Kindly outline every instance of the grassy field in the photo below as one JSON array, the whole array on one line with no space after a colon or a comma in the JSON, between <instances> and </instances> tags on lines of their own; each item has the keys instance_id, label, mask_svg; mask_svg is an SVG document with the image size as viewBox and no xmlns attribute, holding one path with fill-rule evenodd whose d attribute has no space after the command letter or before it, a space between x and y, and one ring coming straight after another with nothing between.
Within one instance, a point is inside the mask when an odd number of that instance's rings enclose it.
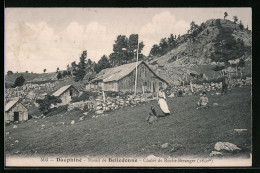
<instances>
[{"instance_id":1,"label":"grassy field","mask_svg":"<svg viewBox=\"0 0 260 173\"><path fill-rule=\"evenodd\" d=\"M208 93L209 100L211 107L208 109L196 110L196 103L200 95L187 96L180 98L168 98L168 104L171 111L171 116L165 117L161 117L157 123L149 125L145 120L151 104L156 104L156 112L160 113L156 101L141 104L135 107L126 107L107 113L107 116L92 118L91 113L81 121L78 119L83 116L83 112L76 110L69 112L61 108L53 112L51 116L40 119L32 119L25 123L15 124L19 127L14 129L12 125L6 126L5 131L5 147L6 155L29 156L38 156L42 155L55 156L138 156L147 156L151 154L158 156L171 156L175 157L185 156L208 157L211 151L213 151L215 143L220 141L233 143L242 149L239 153L224 153L224 157L230 157L239 156L248 157L251 150L251 87L245 87L243 88L234 88L232 92L225 96L215 95L210 95L215 92ZM160 146L165 143L171 144L168 148L162 149ZM240 133L235 132L234 129L247 129L247 131ZM211 106L216 102L219 106ZM71 120L75 120L75 124L71 124Z\"/></svg>"}]
</instances>

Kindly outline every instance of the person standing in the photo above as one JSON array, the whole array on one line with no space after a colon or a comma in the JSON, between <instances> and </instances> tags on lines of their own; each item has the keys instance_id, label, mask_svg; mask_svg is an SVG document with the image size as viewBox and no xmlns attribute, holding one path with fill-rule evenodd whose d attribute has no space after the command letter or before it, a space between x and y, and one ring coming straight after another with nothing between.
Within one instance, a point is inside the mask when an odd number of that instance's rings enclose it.
<instances>
[{"instance_id":1,"label":"person standing","mask_svg":"<svg viewBox=\"0 0 260 173\"><path fill-rule=\"evenodd\" d=\"M162 87L160 87L158 92L157 94L158 104L160 107L165 116L171 115L170 114L170 113L166 100L166 96L164 92Z\"/></svg>"},{"instance_id":2,"label":"person standing","mask_svg":"<svg viewBox=\"0 0 260 173\"><path fill-rule=\"evenodd\" d=\"M228 84L229 84L228 77L226 76L223 77L222 85L222 89L221 93L222 95L224 94L222 93L227 94Z\"/></svg>"}]
</instances>

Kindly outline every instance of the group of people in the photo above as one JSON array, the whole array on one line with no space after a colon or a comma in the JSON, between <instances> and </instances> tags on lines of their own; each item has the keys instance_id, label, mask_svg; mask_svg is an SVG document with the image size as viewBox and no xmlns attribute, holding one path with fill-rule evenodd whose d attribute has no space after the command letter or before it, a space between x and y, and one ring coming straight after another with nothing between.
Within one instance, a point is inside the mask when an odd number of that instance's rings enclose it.
<instances>
[{"instance_id":1,"label":"group of people","mask_svg":"<svg viewBox=\"0 0 260 173\"><path fill-rule=\"evenodd\" d=\"M158 104L160 108L164 115L162 116L169 116L170 114L170 110L169 110L167 102L165 93L164 92L162 87L160 87L158 92L157 95ZM202 95L197 103L197 108L195 109L204 109L209 107L209 103L208 105L209 100L207 96L206 95L206 91L204 91L203 90ZM152 105L148 116L146 119L149 123L153 123L158 120L159 115L157 114L155 110L155 106L153 105ZM224 76L223 78L222 85L222 89L221 94L227 94L228 84L228 77Z\"/></svg>"}]
</instances>

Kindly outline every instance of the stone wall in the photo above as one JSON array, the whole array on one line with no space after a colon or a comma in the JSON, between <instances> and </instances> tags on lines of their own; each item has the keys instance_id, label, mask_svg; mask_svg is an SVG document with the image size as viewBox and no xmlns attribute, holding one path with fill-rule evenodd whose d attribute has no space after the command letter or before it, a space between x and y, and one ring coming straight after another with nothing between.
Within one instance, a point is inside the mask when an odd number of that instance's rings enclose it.
<instances>
[{"instance_id":1,"label":"stone wall","mask_svg":"<svg viewBox=\"0 0 260 173\"><path fill-rule=\"evenodd\" d=\"M21 101L22 104L28 108L31 105L33 105L36 99L41 98L41 94L46 93L51 93L55 91L56 89L57 84L56 82L54 83L36 84L31 84L29 83L19 87L5 89L5 99L6 103L10 101L11 99L15 97L19 97Z\"/></svg>"}]
</instances>

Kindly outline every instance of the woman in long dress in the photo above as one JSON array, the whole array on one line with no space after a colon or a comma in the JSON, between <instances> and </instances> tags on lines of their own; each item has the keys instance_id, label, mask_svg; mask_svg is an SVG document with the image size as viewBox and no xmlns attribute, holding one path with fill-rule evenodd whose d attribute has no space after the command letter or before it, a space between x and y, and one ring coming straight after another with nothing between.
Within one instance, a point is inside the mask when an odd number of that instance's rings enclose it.
<instances>
[{"instance_id":1,"label":"woman in long dress","mask_svg":"<svg viewBox=\"0 0 260 173\"><path fill-rule=\"evenodd\" d=\"M171 115L170 114L170 113L166 100L166 96L164 92L163 93L163 89L164 88L160 87L157 95L158 100L158 104L160 107L165 116Z\"/></svg>"}]
</instances>

